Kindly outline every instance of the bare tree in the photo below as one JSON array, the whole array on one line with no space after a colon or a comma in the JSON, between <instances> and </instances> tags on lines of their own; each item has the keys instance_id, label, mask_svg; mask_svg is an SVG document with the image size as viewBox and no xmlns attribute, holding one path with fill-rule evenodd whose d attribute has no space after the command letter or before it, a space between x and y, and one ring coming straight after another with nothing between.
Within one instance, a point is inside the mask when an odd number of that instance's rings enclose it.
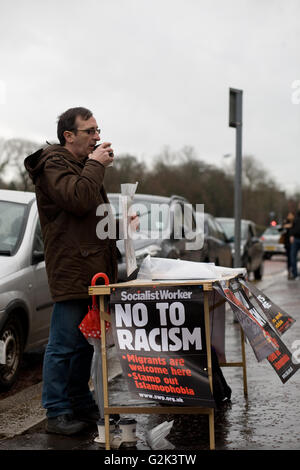
<instances>
[{"instance_id":1,"label":"bare tree","mask_svg":"<svg viewBox=\"0 0 300 470\"><path fill-rule=\"evenodd\" d=\"M13 181L17 189L25 191L34 190L28 174L24 166L24 159L40 147L38 143L29 140L17 138L14 138L0 142L1 148L1 158L0 163L1 177L2 181L6 179Z\"/></svg>"},{"instance_id":2,"label":"bare tree","mask_svg":"<svg viewBox=\"0 0 300 470\"><path fill-rule=\"evenodd\" d=\"M265 184L269 180L267 171L263 167L253 156L245 156L242 163L243 173L243 185L248 187L251 190L255 189L261 184Z\"/></svg>"},{"instance_id":3,"label":"bare tree","mask_svg":"<svg viewBox=\"0 0 300 470\"><path fill-rule=\"evenodd\" d=\"M120 192L120 183L139 181L138 192L168 196L176 194L186 197L188 201L194 204L202 202L205 206L205 210L216 216L233 216L234 172L234 161L231 162L233 166L220 168L200 160L192 146L186 146L178 151L173 151L167 145L159 155L153 156L151 168L131 154L118 155L112 168L107 169L105 180L105 185L109 192ZM269 212L275 212L279 218L290 208L291 204L284 192L257 160L252 156L243 156L243 193L242 197L243 211L242 218L248 218L263 226L268 224ZM17 138L6 140L0 138L0 187L27 191L34 189L24 166L24 158L35 151L40 147L38 143L23 139ZM300 200L300 189L294 195L290 195L290 199L296 201Z\"/></svg>"},{"instance_id":4,"label":"bare tree","mask_svg":"<svg viewBox=\"0 0 300 470\"><path fill-rule=\"evenodd\" d=\"M8 160L9 162L7 155L6 156L4 152L4 148L5 140L2 138L0 138L0 181L2 181L6 166L8 165Z\"/></svg>"},{"instance_id":5,"label":"bare tree","mask_svg":"<svg viewBox=\"0 0 300 470\"><path fill-rule=\"evenodd\" d=\"M110 192L120 192L120 183L132 183L139 182L139 191L142 183L145 179L146 168L145 164L138 161L136 157L129 154L117 155L114 161L113 167L107 169L105 176L105 185L106 189Z\"/></svg>"}]
</instances>

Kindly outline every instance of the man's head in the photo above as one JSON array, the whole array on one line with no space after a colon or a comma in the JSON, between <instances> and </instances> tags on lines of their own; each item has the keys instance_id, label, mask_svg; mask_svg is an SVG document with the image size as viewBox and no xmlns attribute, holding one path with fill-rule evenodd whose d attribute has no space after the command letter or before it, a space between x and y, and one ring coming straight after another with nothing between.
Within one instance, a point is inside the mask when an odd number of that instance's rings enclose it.
<instances>
[{"instance_id":1,"label":"man's head","mask_svg":"<svg viewBox=\"0 0 300 470\"><path fill-rule=\"evenodd\" d=\"M93 150L96 144L100 139L99 134L100 132L96 121L92 114L92 112L85 108L81 107L77 107L69 109L59 116L57 128L57 135L61 145L67 148L75 157L83 158L87 157Z\"/></svg>"}]
</instances>

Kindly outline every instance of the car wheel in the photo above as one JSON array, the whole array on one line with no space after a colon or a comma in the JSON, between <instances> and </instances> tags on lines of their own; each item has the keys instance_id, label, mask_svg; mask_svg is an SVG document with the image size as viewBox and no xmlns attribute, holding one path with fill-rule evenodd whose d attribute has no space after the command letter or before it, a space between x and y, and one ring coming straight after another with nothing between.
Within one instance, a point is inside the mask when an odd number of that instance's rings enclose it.
<instances>
[{"instance_id":1,"label":"car wheel","mask_svg":"<svg viewBox=\"0 0 300 470\"><path fill-rule=\"evenodd\" d=\"M7 321L1 331L0 335L0 339L4 344L6 363L4 364L0 364L0 390L5 391L10 389L17 379L23 354L24 340L21 322L17 316L12 314Z\"/></svg>"},{"instance_id":2,"label":"car wheel","mask_svg":"<svg viewBox=\"0 0 300 470\"><path fill-rule=\"evenodd\" d=\"M263 276L263 261L258 268L254 271L254 276L255 280L261 280Z\"/></svg>"}]
</instances>

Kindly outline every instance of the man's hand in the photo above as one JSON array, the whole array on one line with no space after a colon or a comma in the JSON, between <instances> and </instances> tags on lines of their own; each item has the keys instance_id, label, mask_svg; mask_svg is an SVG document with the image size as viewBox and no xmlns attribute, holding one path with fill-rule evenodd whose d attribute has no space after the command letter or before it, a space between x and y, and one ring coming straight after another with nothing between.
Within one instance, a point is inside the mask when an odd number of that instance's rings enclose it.
<instances>
[{"instance_id":1,"label":"man's hand","mask_svg":"<svg viewBox=\"0 0 300 470\"><path fill-rule=\"evenodd\" d=\"M111 147L111 143L105 142L101 144L89 155L90 160L91 159L92 159L96 160L101 163L104 167L106 167L112 164L114 157L113 149Z\"/></svg>"},{"instance_id":2,"label":"man's hand","mask_svg":"<svg viewBox=\"0 0 300 470\"><path fill-rule=\"evenodd\" d=\"M129 215L129 222L130 228L132 232L136 232L139 228L140 226L140 222L139 215L136 213L134 213Z\"/></svg>"},{"instance_id":3,"label":"man's hand","mask_svg":"<svg viewBox=\"0 0 300 470\"><path fill-rule=\"evenodd\" d=\"M294 236L290 236L290 243L293 244L294 242Z\"/></svg>"}]
</instances>

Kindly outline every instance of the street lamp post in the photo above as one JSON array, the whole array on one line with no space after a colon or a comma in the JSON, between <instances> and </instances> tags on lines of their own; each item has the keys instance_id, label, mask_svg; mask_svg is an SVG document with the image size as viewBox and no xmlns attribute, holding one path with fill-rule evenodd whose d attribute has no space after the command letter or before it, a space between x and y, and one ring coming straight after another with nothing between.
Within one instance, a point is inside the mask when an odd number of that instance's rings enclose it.
<instances>
[{"instance_id":1,"label":"street lamp post","mask_svg":"<svg viewBox=\"0 0 300 470\"><path fill-rule=\"evenodd\" d=\"M241 255L240 251L241 243L241 221L242 199L242 189L241 185L242 179L242 111L243 91L241 90L230 88L229 91L229 127L236 127L236 152L235 171L234 194L234 208L235 228L234 245L235 249L234 258L234 267L241 267Z\"/></svg>"}]
</instances>

